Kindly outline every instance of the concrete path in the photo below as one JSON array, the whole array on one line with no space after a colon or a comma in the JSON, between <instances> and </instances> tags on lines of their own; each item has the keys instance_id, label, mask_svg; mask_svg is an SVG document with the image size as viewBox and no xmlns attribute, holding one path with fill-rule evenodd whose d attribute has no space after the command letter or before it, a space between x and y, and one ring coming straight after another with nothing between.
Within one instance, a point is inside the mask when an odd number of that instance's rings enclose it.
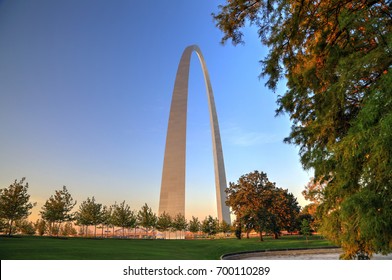
<instances>
[{"instance_id":1,"label":"concrete path","mask_svg":"<svg viewBox=\"0 0 392 280\"><path fill-rule=\"evenodd\" d=\"M339 256L343 251L339 248L331 248L329 249L321 249L299 250L277 251L258 252L244 253L235 255L231 255L223 258L223 259L228 260L338 260ZM392 254L384 255L377 254L373 256L372 260L392 260Z\"/></svg>"}]
</instances>

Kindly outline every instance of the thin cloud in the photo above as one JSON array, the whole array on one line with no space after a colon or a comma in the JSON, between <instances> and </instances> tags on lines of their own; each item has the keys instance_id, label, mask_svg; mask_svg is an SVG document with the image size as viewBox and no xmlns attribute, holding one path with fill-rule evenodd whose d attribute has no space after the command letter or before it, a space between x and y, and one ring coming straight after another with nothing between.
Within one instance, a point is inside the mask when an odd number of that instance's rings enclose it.
<instances>
[{"instance_id":1,"label":"thin cloud","mask_svg":"<svg viewBox=\"0 0 392 280\"><path fill-rule=\"evenodd\" d=\"M275 134L268 133L256 131L247 131L243 129L236 125L230 125L222 130L222 136L228 143L232 145L244 147L248 147L265 144L276 143L281 142L282 138Z\"/></svg>"}]
</instances>

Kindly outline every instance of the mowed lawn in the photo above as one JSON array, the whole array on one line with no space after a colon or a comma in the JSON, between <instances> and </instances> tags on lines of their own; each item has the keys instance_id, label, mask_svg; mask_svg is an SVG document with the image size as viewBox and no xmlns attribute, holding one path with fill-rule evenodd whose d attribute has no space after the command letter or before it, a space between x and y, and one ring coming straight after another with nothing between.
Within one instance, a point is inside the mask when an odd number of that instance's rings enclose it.
<instances>
[{"instance_id":1,"label":"mowed lawn","mask_svg":"<svg viewBox=\"0 0 392 280\"><path fill-rule=\"evenodd\" d=\"M34 236L24 236L8 237L0 236L0 259L5 260L100 260L168 260L172 259L183 260L200 260L219 259L221 255L229 253L248 251L263 250L303 248L318 248L332 245L329 241L318 236L312 236L308 242L301 236L285 236L275 240L269 237L265 237L265 241L261 242L255 238L238 240L236 239L224 239L178 240L158 240L110 239L68 238L38 237Z\"/></svg>"}]
</instances>

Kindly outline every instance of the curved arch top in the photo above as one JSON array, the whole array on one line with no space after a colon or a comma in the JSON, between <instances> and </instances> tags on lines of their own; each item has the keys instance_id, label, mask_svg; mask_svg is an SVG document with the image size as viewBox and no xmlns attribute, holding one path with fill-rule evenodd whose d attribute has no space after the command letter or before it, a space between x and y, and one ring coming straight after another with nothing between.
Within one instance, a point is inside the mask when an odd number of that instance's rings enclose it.
<instances>
[{"instance_id":1,"label":"curved arch top","mask_svg":"<svg viewBox=\"0 0 392 280\"><path fill-rule=\"evenodd\" d=\"M218 220L230 223L230 212L228 206L225 205L225 190L227 186L221 141L217 116L213 94L209 75L204 58L200 49L197 45L191 45L186 48L183 53L179 64L176 76L171 105L167 134L163 168L159 208L159 214L165 212L173 216L179 213L185 215L185 176L186 154L186 128L187 110L188 86L190 62L192 53L196 53L201 64L207 93L209 109L213 151L217 205Z\"/></svg>"}]
</instances>

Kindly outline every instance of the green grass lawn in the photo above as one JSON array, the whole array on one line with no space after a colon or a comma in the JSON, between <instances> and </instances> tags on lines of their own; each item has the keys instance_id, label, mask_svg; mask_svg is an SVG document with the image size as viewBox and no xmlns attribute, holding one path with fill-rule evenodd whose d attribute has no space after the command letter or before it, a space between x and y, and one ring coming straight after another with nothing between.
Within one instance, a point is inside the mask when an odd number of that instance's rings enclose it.
<instances>
[{"instance_id":1,"label":"green grass lawn","mask_svg":"<svg viewBox=\"0 0 392 280\"><path fill-rule=\"evenodd\" d=\"M101 239L71 238L63 239L59 238L28 236L6 237L2 236L0 239L0 259L5 260L15 260L19 259L30 260L132 260L160 260L169 259L198 260L219 259L222 254L246 251L303 248L315 248L329 246L333 246L329 241L318 236L311 237L308 243L302 236L285 236L275 240L269 237L265 237L265 241L261 242L256 238L237 240L238 239L168 240L143 240L121 239Z\"/></svg>"}]
</instances>

